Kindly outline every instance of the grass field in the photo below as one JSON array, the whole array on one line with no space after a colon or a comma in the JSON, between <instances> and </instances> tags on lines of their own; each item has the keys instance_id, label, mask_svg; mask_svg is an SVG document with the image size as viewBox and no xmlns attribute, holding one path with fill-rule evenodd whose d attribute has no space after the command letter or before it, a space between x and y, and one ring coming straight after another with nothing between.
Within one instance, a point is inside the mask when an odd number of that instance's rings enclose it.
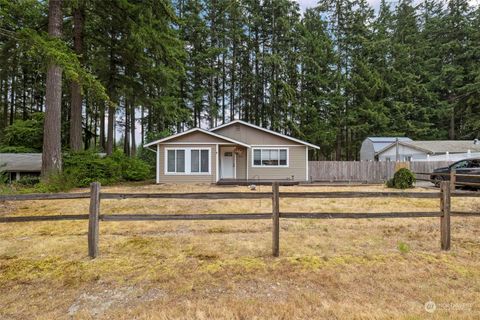
<instances>
[{"instance_id":1,"label":"grass field","mask_svg":"<svg viewBox=\"0 0 480 320\"><path fill-rule=\"evenodd\" d=\"M117 319L347 319L425 319L480 319L480 218L452 217L452 249L448 252L440 251L439 218L351 220L281 220L280 258L271 258L271 224L270 220L250 221L100 222L100 256L92 261L87 256L87 221L40 222L0 224L0 319L89 319L94 318ZM102 200L102 213L218 213L271 212L271 200L129 200ZM367 212L398 211L429 211L438 209L439 201L431 199L365 199L283 199L280 206L283 211ZM88 212L88 200L0 202L0 215L82 214ZM130 185L102 189L111 192L201 192L230 191L253 192L244 187L221 187L201 185ZM340 187L297 187L280 187L286 191L380 191L384 186ZM457 211L480 210L480 198L452 198L453 209ZM426 311L425 304L432 300L437 308L431 313ZM269 187L262 186L259 191L270 191Z\"/></svg>"}]
</instances>

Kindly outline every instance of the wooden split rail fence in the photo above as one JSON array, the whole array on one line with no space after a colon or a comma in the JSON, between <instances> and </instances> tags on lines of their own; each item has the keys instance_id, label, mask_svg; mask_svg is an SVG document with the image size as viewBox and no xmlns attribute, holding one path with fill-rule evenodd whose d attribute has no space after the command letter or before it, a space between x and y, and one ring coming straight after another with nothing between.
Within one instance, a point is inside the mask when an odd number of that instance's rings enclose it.
<instances>
[{"instance_id":1,"label":"wooden split rail fence","mask_svg":"<svg viewBox=\"0 0 480 320\"><path fill-rule=\"evenodd\" d=\"M474 192L457 192L451 190L449 181L442 181L440 192L318 192L280 192L278 182L272 183L272 192L231 192L209 193L107 193L101 192L100 183L92 183L90 193L37 194L15 195L8 195L0 196L0 201L54 200L63 199L90 199L89 214L69 215L21 216L0 217L1 223L40 221L79 220L88 220L88 253L91 258L97 257L99 253L98 245L99 239L99 221L149 221L204 220L235 220L272 219L272 256L279 256L280 246L280 218L329 219L420 218L440 217L440 241L442 250L450 250L450 216L473 216L480 217L480 212L456 212L451 210L451 197L480 197L480 193ZM259 199L270 198L272 202L272 213L210 214L101 214L101 201L108 199L130 199L128 198L169 199L196 199L207 200L230 199ZM315 198L319 199L332 198L385 198L427 198L440 200L440 210L428 212L341 213L315 212L304 213L300 212L283 212L280 208L280 198Z\"/></svg>"}]
</instances>

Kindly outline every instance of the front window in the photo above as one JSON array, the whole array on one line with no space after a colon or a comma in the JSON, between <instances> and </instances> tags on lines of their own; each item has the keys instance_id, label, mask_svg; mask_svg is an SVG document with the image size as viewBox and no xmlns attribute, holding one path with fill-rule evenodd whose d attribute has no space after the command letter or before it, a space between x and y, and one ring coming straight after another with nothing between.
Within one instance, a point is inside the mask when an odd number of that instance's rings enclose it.
<instances>
[{"instance_id":1,"label":"front window","mask_svg":"<svg viewBox=\"0 0 480 320\"><path fill-rule=\"evenodd\" d=\"M191 172L198 173L198 172L207 173L209 172L209 151L205 150L191 149Z\"/></svg>"},{"instance_id":2,"label":"front window","mask_svg":"<svg viewBox=\"0 0 480 320\"><path fill-rule=\"evenodd\" d=\"M168 155L168 163L167 168L169 173L181 173L185 172L185 150L179 149L175 149L177 150L169 150L167 151Z\"/></svg>"},{"instance_id":3,"label":"front window","mask_svg":"<svg viewBox=\"0 0 480 320\"><path fill-rule=\"evenodd\" d=\"M277 167L282 166L284 167L288 166L288 149L284 148L266 148L264 149L253 149L253 166Z\"/></svg>"},{"instance_id":4,"label":"front window","mask_svg":"<svg viewBox=\"0 0 480 320\"><path fill-rule=\"evenodd\" d=\"M171 174L210 174L210 149L190 148L177 148L175 149L166 149L166 173Z\"/></svg>"}]
</instances>

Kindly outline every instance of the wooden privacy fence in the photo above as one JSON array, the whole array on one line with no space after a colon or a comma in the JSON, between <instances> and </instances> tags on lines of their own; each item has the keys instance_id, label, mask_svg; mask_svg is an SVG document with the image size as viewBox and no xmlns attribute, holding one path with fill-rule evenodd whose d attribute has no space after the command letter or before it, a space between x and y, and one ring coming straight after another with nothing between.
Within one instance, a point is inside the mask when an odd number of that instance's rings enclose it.
<instances>
[{"instance_id":1,"label":"wooden privacy fence","mask_svg":"<svg viewBox=\"0 0 480 320\"><path fill-rule=\"evenodd\" d=\"M405 162L383 161L309 161L309 179L312 181L337 182L350 182L379 183L384 182L393 177L396 167L401 166L409 167L411 171L425 172L431 172L437 168L447 166L453 162L447 161L419 161Z\"/></svg>"},{"instance_id":2,"label":"wooden privacy fence","mask_svg":"<svg viewBox=\"0 0 480 320\"><path fill-rule=\"evenodd\" d=\"M231 192L209 193L105 193L101 192L99 183L92 183L90 193L12 195L0 196L0 201L50 200L63 199L90 199L89 214L71 215L23 216L0 217L0 222L56 221L61 220L88 220L88 252L90 257L94 258L98 256L99 228L99 221L142 221L203 220L237 220L272 219L272 256L279 256L280 230L280 218L297 219L342 219L405 218L440 218L440 234L441 250L450 250L450 216L480 216L480 212L456 212L451 210L451 197L480 197L480 193L474 192L452 192L449 181L442 181L440 192L308 192L280 192L278 182L272 183L272 192ZM169 199L196 199L207 200L230 199L255 199L270 198L272 202L272 212L266 213L208 214L101 214L101 200L108 199L130 199L128 198ZM345 213L314 212L281 212L280 198L314 198L318 199L333 198L386 198L418 198L439 199L440 211L422 212Z\"/></svg>"}]
</instances>

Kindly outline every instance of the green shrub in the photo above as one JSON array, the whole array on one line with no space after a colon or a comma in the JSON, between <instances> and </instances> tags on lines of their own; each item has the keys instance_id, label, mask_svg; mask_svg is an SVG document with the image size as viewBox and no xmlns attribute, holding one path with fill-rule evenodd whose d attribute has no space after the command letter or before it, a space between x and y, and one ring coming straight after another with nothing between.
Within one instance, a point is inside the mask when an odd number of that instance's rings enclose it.
<instances>
[{"instance_id":1,"label":"green shrub","mask_svg":"<svg viewBox=\"0 0 480 320\"><path fill-rule=\"evenodd\" d=\"M137 158L130 158L126 156L121 152L116 152L112 155L103 157L96 152L88 151L83 152L69 153L63 155L63 172L58 174L52 175L45 179L40 180L38 177L25 177L9 186L6 186L6 190L0 190L4 193L8 192L19 193L44 192L58 192L67 191L73 188L80 187L87 187L93 182L97 181L104 185L108 185L124 181L138 181L145 180L153 176L148 164ZM0 183L3 181L0 176Z\"/></svg>"},{"instance_id":2,"label":"green shrub","mask_svg":"<svg viewBox=\"0 0 480 320\"><path fill-rule=\"evenodd\" d=\"M398 245L398 250L403 254L405 254L409 252L410 250L410 248L408 244L403 242L399 242Z\"/></svg>"},{"instance_id":3,"label":"green shrub","mask_svg":"<svg viewBox=\"0 0 480 320\"><path fill-rule=\"evenodd\" d=\"M137 158L132 158L125 156L122 152L118 151L110 156L101 157L98 153L90 152L69 153L64 156L64 170L60 177L54 177L59 182L74 187L83 187L87 186L91 183L97 181L103 185L107 185L123 181L138 181L145 180L151 177L151 171L149 166L144 162Z\"/></svg>"},{"instance_id":4,"label":"green shrub","mask_svg":"<svg viewBox=\"0 0 480 320\"><path fill-rule=\"evenodd\" d=\"M386 182L386 186L389 188L393 188L395 187L394 178L390 178L392 179L388 179Z\"/></svg>"},{"instance_id":5,"label":"green shrub","mask_svg":"<svg viewBox=\"0 0 480 320\"><path fill-rule=\"evenodd\" d=\"M5 129L4 134L0 142L2 152L16 153L27 152L41 152L43 144L43 128L44 114L40 112L32 115L32 118L28 120L15 120L13 124L9 126Z\"/></svg>"},{"instance_id":6,"label":"green shrub","mask_svg":"<svg viewBox=\"0 0 480 320\"><path fill-rule=\"evenodd\" d=\"M137 158L148 165L152 176L155 174L156 164L156 153L151 150L147 149L142 146L138 148L137 154Z\"/></svg>"},{"instance_id":7,"label":"green shrub","mask_svg":"<svg viewBox=\"0 0 480 320\"><path fill-rule=\"evenodd\" d=\"M8 178L8 173L4 172L5 171L0 171L0 185L3 184L7 184L9 179Z\"/></svg>"},{"instance_id":8,"label":"green shrub","mask_svg":"<svg viewBox=\"0 0 480 320\"><path fill-rule=\"evenodd\" d=\"M38 176L23 176L25 177L21 177L18 181L15 181L15 183L21 186L33 186L39 183L40 181L40 177Z\"/></svg>"},{"instance_id":9,"label":"green shrub","mask_svg":"<svg viewBox=\"0 0 480 320\"><path fill-rule=\"evenodd\" d=\"M82 187L87 186L91 183L97 181L105 185L111 184L122 180L122 173L120 164L110 157L102 157L97 153L87 151L89 152L82 152L66 154L64 157L64 169L62 174L63 182L73 186L74 187Z\"/></svg>"},{"instance_id":10,"label":"green shrub","mask_svg":"<svg viewBox=\"0 0 480 320\"><path fill-rule=\"evenodd\" d=\"M122 179L126 181L138 181L145 180L151 177L151 170L149 165L143 161L137 158L132 158L125 156L122 152L116 151L110 158L120 165Z\"/></svg>"},{"instance_id":11,"label":"green shrub","mask_svg":"<svg viewBox=\"0 0 480 320\"><path fill-rule=\"evenodd\" d=\"M403 189L412 188L416 180L414 175L409 169L405 168L400 168L394 175L394 177L386 182L386 186L390 188Z\"/></svg>"},{"instance_id":12,"label":"green shrub","mask_svg":"<svg viewBox=\"0 0 480 320\"><path fill-rule=\"evenodd\" d=\"M22 146L0 146L0 153L38 153L39 151L38 149L30 148Z\"/></svg>"}]
</instances>

